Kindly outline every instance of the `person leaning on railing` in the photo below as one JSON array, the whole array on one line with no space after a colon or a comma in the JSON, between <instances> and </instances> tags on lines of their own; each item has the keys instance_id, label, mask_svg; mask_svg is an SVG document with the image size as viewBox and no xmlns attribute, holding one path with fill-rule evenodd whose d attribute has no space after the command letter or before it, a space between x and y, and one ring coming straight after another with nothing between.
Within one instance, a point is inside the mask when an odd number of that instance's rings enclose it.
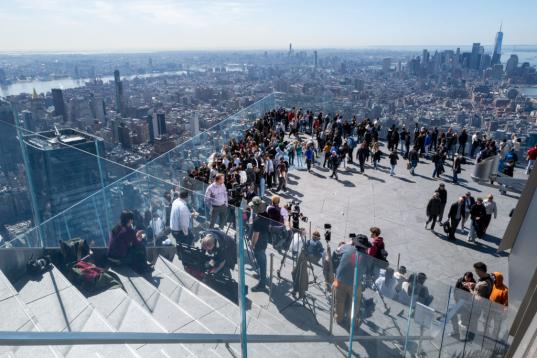
<instances>
[{"instance_id":1,"label":"person leaning on railing","mask_svg":"<svg viewBox=\"0 0 537 358\"><path fill-rule=\"evenodd\" d=\"M366 251L371 245L366 235L355 235L352 239L351 243L344 245L338 249L342 254L336 270L333 286L335 297L335 316L336 322L340 325L344 325L350 321L350 314L346 311L346 307L351 307L353 296L354 270L359 251L366 256ZM357 301L359 306L361 295L361 289L357 288Z\"/></svg>"}]
</instances>

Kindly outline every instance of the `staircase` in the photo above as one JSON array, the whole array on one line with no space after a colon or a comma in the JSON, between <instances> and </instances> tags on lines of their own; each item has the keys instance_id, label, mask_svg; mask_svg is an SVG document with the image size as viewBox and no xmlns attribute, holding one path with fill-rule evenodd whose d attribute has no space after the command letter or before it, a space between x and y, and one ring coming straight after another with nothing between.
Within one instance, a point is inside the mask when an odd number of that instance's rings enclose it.
<instances>
[{"instance_id":1,"label":"staircase","mask_svg":"<svg viewBox=\"0 0 537 358\"><path fill-rule=\"evenodd\" d=\"M7 314L0 324L0 330L9 331L94 332L204 333L240 334L240 311L237 305L185 272L177 257L170 261L160 255L156 260L155 270L151 275L141 276L126 268L114 269L126 289L112 289L90 296L85 296L55 267L37 279L27 276L10 281L0 272L0 311ZM240 344L220 344L211 345L195 344L180 344L86 345L43 347L0 347L0 357L114 357L241 357ZM249 297L248 324L248 334L320 334L315 330L307 330L289 321L277 311L261 305L261 295L268 296L260 293ZM277 343L255 344L248 344L249 355L255 357L298 357L314 353L316 357L329 357L344 356L345 352L330 343ZM253 287L255 280L249 277L247 284Z\"/></svg>"}]
</instances>

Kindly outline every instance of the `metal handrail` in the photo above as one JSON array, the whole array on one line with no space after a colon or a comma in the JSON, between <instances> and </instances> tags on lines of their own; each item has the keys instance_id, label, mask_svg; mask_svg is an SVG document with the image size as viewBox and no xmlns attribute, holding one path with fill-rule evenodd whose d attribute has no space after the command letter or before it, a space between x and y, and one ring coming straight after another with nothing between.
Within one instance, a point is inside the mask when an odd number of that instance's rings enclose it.
<instances>
[{"instance_id":1,"label":"metal handrail","mask_svg":"<svg viewBox=\"0 0 537 358\"><path fill-rule=\"evenodd\" d=\"M241 334L209 334L187 333L153 333L131 332L36 332L0 331L0 346L40 346L114 344L179 344L236 343L241 343ZM323 342L332 343L348 342L349 336L285 335L261 335L255 334L247 336L248 343L315 343ZM354 336L353 341L403 341L407 339L412 341L425 340L433 340L433 337L429 336Z\"/></svg>"}]
</instances>

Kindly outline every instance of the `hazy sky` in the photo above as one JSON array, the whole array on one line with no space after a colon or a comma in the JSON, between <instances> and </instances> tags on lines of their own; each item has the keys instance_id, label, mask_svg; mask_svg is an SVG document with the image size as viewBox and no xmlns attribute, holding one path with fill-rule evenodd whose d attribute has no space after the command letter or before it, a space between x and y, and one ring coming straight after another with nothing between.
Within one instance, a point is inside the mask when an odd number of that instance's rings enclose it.
<instances>
[{"instance_id":1,"label":"hazy sky","mask_svg":"<svg viewBox=\"0 0 537 358\"><path fill-rule=\"evenodd\" d=\"M368 0L335 0L329 1L301 0L61 0L0 0L0 51L115 51L193 49L285 49L291 41L295 48L352 48L372 46L433 45L470 45L473 41L491 45L501 20L504 26L504 44L537 44L537 0Z\"/></svg>"}]
</instances>

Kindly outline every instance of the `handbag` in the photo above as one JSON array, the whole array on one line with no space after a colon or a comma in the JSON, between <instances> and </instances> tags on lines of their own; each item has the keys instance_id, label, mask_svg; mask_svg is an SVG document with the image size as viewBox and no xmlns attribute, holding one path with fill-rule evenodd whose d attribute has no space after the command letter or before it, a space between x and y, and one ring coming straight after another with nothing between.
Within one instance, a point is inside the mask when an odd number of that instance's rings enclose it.
<instances>
[{"instance_id":1,"label":"handbag","mask_svg":"<svg viewBox=\"0 0 537 358\"><path fill-rule=\"evenodd\" d=\"M412 168L412 164L409 162L407 162L407 170L410 170Z\"/></svg>"}]
</instances>

